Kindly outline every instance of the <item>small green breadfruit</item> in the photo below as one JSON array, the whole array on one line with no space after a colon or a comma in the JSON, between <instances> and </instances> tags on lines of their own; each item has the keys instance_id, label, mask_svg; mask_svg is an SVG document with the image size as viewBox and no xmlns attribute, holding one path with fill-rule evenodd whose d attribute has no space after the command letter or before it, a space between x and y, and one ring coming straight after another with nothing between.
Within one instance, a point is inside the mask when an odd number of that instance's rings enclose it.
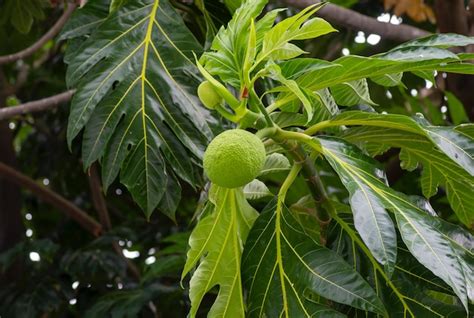
<instances>
[{"instance_id":1,"label":"small green breadfruit","mask_svg":"<svg viewBox=\"0 0 474 318\"><path fill-rule=\"evenodd\" d=\"M210 109L214 109L219 105L222 103L223 99L216 91L212 84L208 81L203 81L198 87L197 93L199 98L204 105L205 106Z\"/></svg>"},{"instance_id":2,"label":"small green breadfruit","mask_svg":"<svg viewBox=\"0 0 474 318\"><path fill-rule=\"evenodd\" d=\"M234 188L243 186L257 177L264 165L266 156L264 144L258 137L251 133L241 129L228 130L220 134L213 139L207 148L204 155L204 171L212 182L222 187L229 188Z\"/></svg>"}]
</instances>

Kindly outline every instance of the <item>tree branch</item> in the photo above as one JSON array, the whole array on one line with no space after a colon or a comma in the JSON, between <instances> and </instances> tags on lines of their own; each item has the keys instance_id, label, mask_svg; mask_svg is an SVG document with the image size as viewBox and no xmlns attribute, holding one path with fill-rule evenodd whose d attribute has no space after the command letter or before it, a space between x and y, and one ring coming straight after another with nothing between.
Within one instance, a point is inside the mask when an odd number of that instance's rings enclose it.
<instances>
[{"instance_id":1,"label":"tree branch","mask_svg":"<svg viewBox=\"0 0 474 318\"><path fill-rule=\"evenodd\" d=\"M58 34L77 6L75 3L68 3L67 7L61 16L56 23L52 26L50 30L46 33L36 42L29 47L23 50L16 53L3 56L0 56L0 65L9 63L18 60L22 59L31 55L43 46L47 42L53 38Z\"/></svg>"},{"instance_id":2,"label":"tree branch","mask_svg":"<svg viewBox=\"0 0 474 318\"><path fill-rule=\"evenodd\" d=\"M38 184L37 182L19 172L5 164L0 162L0 176L21 187L24 187L44 201L49 203L76 221L85 229L97 237L102 231L102 226L85 212L58 194L47 188Z\"/></svg>"},{"instance_id":3,"label":"tree branch","mask_svg":"<svg viewBox=\"0 0 474 318\"><path fill-rule=\"evenodd\" d=\"M362 31L369 33L377 34L384 38L400 42L404 42L429 35L431 34L424 30L408 25L397 25L381 22L374 18L358 13L358 12L331 4L327 4L315 14L335 24L343 26L353 30ZM282 0L284 4L297 8L302 9L308 6L322 1L316 0Z\"/></svg>"},{"instance_id":4,"label":"tree branch","mask_svg":"<svg viewBox=\"0 0 474 318\"><path fill-rule=\"evenodd\" d=\"M105 231L109 231L112 228L110 218L105 200L102 194L102 188L96 164L94 163L89 170L89 174L88 178L91 191L92 199L95 209L98 213L100 222L102 225Z\"/></svg>"},{"instance_id":5,"label":"tree branch","mask_svg":"<svg viewBox=\"0 0 474 318\"><path fill-rule=\"evenodd\" d=\"M28 113L37 112L57 107L60 104L69 101L72 97L75 91L76 90L71 90L49 97L35 101L33 101L18 105L19 106L5 107L0 109L0 120L8 119L19 115L23 115Z\"/></svg>"}]
</instances>

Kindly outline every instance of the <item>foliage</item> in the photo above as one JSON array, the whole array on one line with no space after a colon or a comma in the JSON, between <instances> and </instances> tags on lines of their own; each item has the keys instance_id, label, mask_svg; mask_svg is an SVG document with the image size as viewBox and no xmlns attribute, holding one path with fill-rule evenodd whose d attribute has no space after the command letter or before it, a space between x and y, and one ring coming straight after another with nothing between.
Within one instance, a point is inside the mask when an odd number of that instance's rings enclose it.
<instances>
[{"instance_id":1,"label":"foliage","mask_svg":"<svg viewBox=\"0 0 474 318\"><path fill-rule=\"evenodd\" d=\"M369 78L379 85L392 86L400 83L404 72L431 72L435 70L470 70L457 68L468 57L452 54L445 48L474 43L474 39L452 35L433 36L401 45L387 52L370 57L346 56L331 62L298 58L304 51L290 42L299 39L315 38L333 31L328 22L310 16L320 7L312 6L295 15L274 24L278 10L271 11L257 21L265 1L246 1L236 12L226 28L221 28L210 48L200 59L202 74L225 97L225 83L240 92L239 104L228 98L230 109L216 109L223 115L231 109L235 110L233 121L245 127L250 124L239 113L243 105L262 115L250 125L260 130L257 135L282 143L292 140L304 144L312 154L326 159L348 192L348 201L353 214L355 230L338 216L338 206L319 188L319 209L324 210L345 230L363 252L362 257L374 265L372 287L335 252L324 247L326 242L324 224L320 224L319 236L311 235L285 204L286 193L303 166L314 164L293 159L293 167L280 189L275 203L269 203L251 230L242 255L242 277L247 291L248 316L293 317L320 315L339 316L348 310L332 311L328 301L344 304L356 309L388 316L390 303L385 302L394 294L406 314L415 318L418 309L406 300L411 299L424 309L440 315L422 295L408 296L408 291L392 279L398 259L397 246L400 237L409 252L424 266L449 286L467 313L472 300L472 253L447 235L447 226L423 199L411 197L390 188L383 172L377 163L360 149L344 140L355 141L371 155L381 154L391 147L401 147L402 168L414 170L421 161L423 166L422 189L427 199L435 194L439 184L445 186L450 203L459 220L469 228L473 226L474 216L469 198L473 196L473 138L462 132L462 127L435 127L419 116L412 118L400 115L381 114L367 110L339 110L337 106L375 105L371 99L367 82ZM217 280L203 276L199 270L193 274L190 285L192 293L208 291L209 286L219 285L220 293L228 293L226 286L233 285L241 268L235 266L232 272ZM225 301L227 311L223 306L222 298L218 298L211 309L209 316L226 316L227 312L242 313L243 303L238 311L233 307L242 301ZM293 129L282 130L269 116L277 112L294 113ZM264 94L274 95L267 107L255 88L265 77L271 80ZM402 144L393 144L391 130L405 140ZM215 246L215 253L229 252L229 247ZM191 252L199 241L193 234L190 239ZM194 233L200 233L199 227L209 222L207 218L199 222ZM367 138L371 129L383 126L372 135L376 141ZM453 167L459 171L455 186L452 175ZM226 202L216 202L216 209L227 207ZM193 306L198 306L201 301L190 296ZM330 127L347 127L343 129L324 132ZM427 144L423 147L412 145L418 140ZM215 241L226 241L224 232ZM388 290L379 290L379 284L389 286ZM323 222L323 213L318 213L319 220ZM220 226L216 217L213 227ZM292 156L290 148L286 155Z\"/></svg>"},{"instance_id":2,"label":"foliage","mask_svg":"<svg viewBox=\"0 0 474 318\"><path fill-rule=\"evenodd\" d=\"M28 115L15 121L15 142L22 170L40 181L47 177L52 187L86 211L97 209L90 198L85 171L100 164L107 208L112 218L112 229L96 238L85 234L68 218L58 216L57 211L25 192L23 215L31 236L0 255L0 274L22 269L22 278L5 285L0 292L0 316L39 316L134 317L138 316L189 317L464 317L473 313L474 224L474 130L458 98L446 91L448 114L405 92L434 79L434 71L473 74L472 54L457 54L450 48L474 44L474 38L451 34L435 35L373 52L345 42L349 32L335 30L327 21L313 16L323 5L318 3L297 13L260 0L232 1L196 1L192 4L169 0L90 0L75 12L62 31L54 55L64 58L68 70L56 64L57 57L33 73L41 80L26 83L26 94L10 97L13 102L68 88L77 90L69 108L36 117ZM237 127L256 134L265 143L266 161L258 177L243 187L228 189L209 182L201 169L204 150L216 134ZM223 101L212 110L203 106L197 95L197 87L206 80ZM343 43L359 54L322 59L335 43ZM6 77L13 83L17 66L5 66ZM404 9L416 21L421 13ZM398 179L392 179L392 169L401 168ZM41 256L40 261L33 261L32 252ZM41 56L25 62L34 65ZM339 1L349 7L354 1ZM400 1L394 10L403 10Z\"/></svg>"}]
</instances>

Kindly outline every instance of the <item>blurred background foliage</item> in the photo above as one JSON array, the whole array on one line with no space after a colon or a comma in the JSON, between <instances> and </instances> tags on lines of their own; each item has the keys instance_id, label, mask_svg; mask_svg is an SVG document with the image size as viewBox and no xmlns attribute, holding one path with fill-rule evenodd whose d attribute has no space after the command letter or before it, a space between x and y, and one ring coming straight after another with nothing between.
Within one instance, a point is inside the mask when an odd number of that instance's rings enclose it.
<instances>
[{"instance_id":1,"label":"blurred background foliage","mask_svg":"<svg viewBox=\"0 0 474 318\"><path fill-rule=\"evenodd\" d=\"M193 189L182 182L183 197L177 211L175 223L161 213L154 213L148 223L125 188L117 182L111 186L105 198L111 225L110 230L96 237L84 230L73 220L36 196L0 179L0 317L185 317L190 305L184 288L180 284L180 276L185 257L188 235L193 226L194 215L200 208L201 189ZM37 182L59 194L95 218L99 219L92 195L91 180L93 173L83 170L78 142L69 150L66 145L67 103L51 110L0 121L0 161L14 167ZM449 91L446 74L440 74L430 81L413 75L405 75L404 86L386 87L369 84L371 94L380 111L405 114L421 113L433 123L439 125L459 124L468 121L473 114L474 104L465 102L473 90L468 84L472 79L462 79L463 86ZM0 107L7 107L53 95L66 90L64 56L67 44L50 39L42 48L26 59L0 66ZM29 46L49 30L61 14L64 6L63 1L31 0L0 0L0 55L10 54ZM411 0L335 0L330 2L348 8L386 23L414 25L429 32L452 31L444 29L457 17L446 11L440 15L435 1ZM298 43L313 57L333 60L345 54L370 55L389 50L398 43L381 36L335 25L340 32L316 40ZM390 184L408 194L420 194L419 170L409 172L400 170L397 151L393 150L378 158L386 167ZM205 32L209 22L202 13L202 1L174 1L172 3L204 46L208 46L210 38ZM203 2L216 30L230 19L231 14L225 5L233 9L238 1L208 1ZM331 193L346 193L328 167L319 167ZM430 202L447 218L453 214L441 190ZM302 179L289 191L289 201L306 191ZM270 1L268 9L285 6L290 1ZM283 175L271 175L270 184L280 185ZM294 202L294 208L306 209L304 202ZM298 10L291 8L282 15L292 15ZM121 5L122 1L113 1L111 8ZM258 207L264 204L257 200L252 203ZM201 315L205 317L206 307L204 303ZM208 296L207 305L212 304L212 296ZM467 14L469 33L471 17ZM462 5L474 5L468 1Z\"/></svg>"}]
</instances>

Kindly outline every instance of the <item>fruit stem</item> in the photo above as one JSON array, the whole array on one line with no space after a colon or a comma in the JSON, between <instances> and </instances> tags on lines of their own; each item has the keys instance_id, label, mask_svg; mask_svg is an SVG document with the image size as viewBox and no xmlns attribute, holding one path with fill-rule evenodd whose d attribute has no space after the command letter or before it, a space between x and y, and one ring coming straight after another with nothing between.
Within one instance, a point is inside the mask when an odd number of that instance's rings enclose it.
<instances>
[{"instance_id":1,"label":"fruit stem","mask_svg":"<svg viewBox=\"0 0 474 318\"><path fill-rule=\"evenodd\" d=\"M340 124L335 123L328 121L322 121L306 129L304 132L307 135L312 135L316 134L319 131L323 129L328 127L340 125Z\"/></svg>"},{"instance_id":2,"label":"fruit stem","mask_svg":"<svg viewBox=\"0 0 474 318\"><path fill-rule=\"evenodd\" d=\"M223 106L219 105L217 105L215 109L225 118L233 122L237 122L239 118L235 115L226 110Z\"/></svg>"},{"instance_id":3,"label":"fruit stem","mask_svg":"<svg viewBox=\"0 0 474 318\"><path fill-rule=\"evenodd\" d=\"M255 92L252 86L250 89L250 100L255 103L260 111L264 116L266 123L268 127L274 127L275 125L273 121L270 117L265 107L260 99Z\"/></svg>"},{"instance_id":4,"label":"fruit stem","mask_svg":"<svg viewBox=\"0 0 474 318\"><path fill-rule=\"evenodd\" d=\"M321 230L321 244L325 245L328 224L331 220L331 216L327 210L326 205L329 199L324 186L314 165L315 158L322 152L321 147L318 142L309 136L299 132L287 131L282 129L277 126L265 128L257 132L257 136L261 138L271 138L286 150L295 163L302 165L302 172L311 195L317 206L316 214ZM309 157L299 142L305 143L312 147L314 151Z\"/></svg>"}]
</instances>

